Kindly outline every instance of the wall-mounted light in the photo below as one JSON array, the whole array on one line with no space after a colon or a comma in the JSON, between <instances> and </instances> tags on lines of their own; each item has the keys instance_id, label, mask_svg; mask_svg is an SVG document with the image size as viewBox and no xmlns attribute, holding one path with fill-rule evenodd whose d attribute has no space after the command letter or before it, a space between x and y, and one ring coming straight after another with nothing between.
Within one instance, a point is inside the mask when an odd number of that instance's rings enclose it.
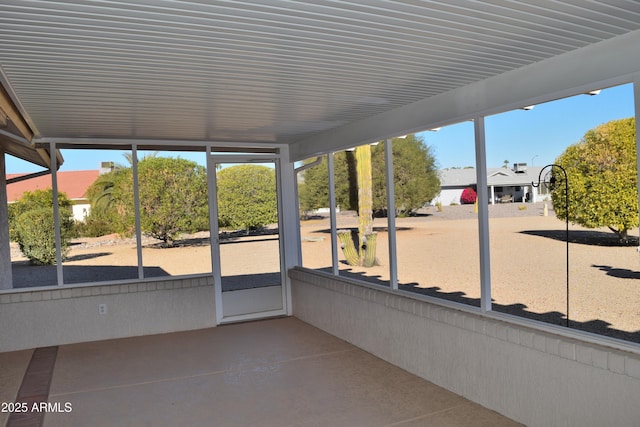
<instances>
[{"instance_id":1,"label":"wall-mounted light","mask_svg":"<svg viewBox=\"0 0 640 427\"><path fill-rule=\"evenodd\" d=\"M523 107L520 109L528 111L534 109L535 105L530 105L528 106Z\"/></svg>"},{"instance_id":2,"label":"wall-mounted light","mask_svg":"<svg viewBox=\"0 0 640 427\"><path fill-rule=\"evenodd\" d=\"M600 94L601 90L592 90L594 91L590 91L586 93L586 94L590 96L594 96Z\"/></svg>"}]
</instances>

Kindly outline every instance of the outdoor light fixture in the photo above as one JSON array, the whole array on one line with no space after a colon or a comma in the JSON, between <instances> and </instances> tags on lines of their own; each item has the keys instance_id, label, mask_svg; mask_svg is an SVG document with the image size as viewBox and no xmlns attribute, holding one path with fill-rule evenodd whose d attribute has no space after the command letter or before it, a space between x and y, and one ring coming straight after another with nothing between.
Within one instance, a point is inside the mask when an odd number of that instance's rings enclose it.
<instances>
[{"instance_id":1,"label":"outdoor light fixture","mask_svg":"<svg viewBox=\"0 0 640 427\"><path fill-rule=\"evenodd\" d=\"M520 109L528 111L534 109L535 105L530 105L528 106L523 107Z\"/></svg>"},{"instance_id":2,"label":"outdoor light fixture","mask_svg":"<svg viewBox=\"0 0 640 427\"><path fill-rule=\"evenodd\" d=\"M568 177L566 171L562 166L555 164L550 164L543 167L540 172L538 182L536 185L533 181L531 186L538 188L542 182L548 183L551 188L556 185L558 180L556 176L552 174L554 167L558 169L564 174L565 194L565 230L566 252L566 326L570 327L569 320L569 232L568 195L569 190L568 181ZM542 172L548 168L550 168L549 172L542 179Z\"/></svg>"},{"instance_id":3,"label":"outdoor light fixture","mask_svg":"<svg viewBox=\"0 0 640 427\"><path fill-rule=\"evenodd\" d=\"M594 96L600 94L601 90L592 90L594 91L590 91L586 93L586 94L590 96Z\"/></svg>"}]
</instances>

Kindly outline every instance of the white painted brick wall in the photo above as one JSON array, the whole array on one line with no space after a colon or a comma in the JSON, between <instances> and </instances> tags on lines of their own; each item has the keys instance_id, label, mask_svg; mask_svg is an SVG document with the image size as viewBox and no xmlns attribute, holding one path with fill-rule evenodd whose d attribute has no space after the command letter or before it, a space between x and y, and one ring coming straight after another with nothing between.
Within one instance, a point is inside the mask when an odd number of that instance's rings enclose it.
<instances>
[{"instance_id":1,"label":"white painted brick wall","mask_svg":"<svg viewBox=\"0 0 640 427\"><path fill-rule=\"evenodd\" d=\"M484 315L476 308L459 306L445 302L438 304L418 296L400 295L384 288L296 267L291 272L294 315L303 320L430 381L529 426L637 426L640 419L640 347L632 343L607 346L580 334L556 333L551 326L522 325L531 321L515 320L503 315Z\"/></svg>"}]
</instances>

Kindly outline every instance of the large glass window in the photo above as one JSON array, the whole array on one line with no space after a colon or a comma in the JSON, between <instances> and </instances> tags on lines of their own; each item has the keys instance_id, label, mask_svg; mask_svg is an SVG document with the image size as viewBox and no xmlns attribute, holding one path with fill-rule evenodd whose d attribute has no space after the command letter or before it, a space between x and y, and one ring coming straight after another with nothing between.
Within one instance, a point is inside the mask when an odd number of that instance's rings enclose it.
<instances>
[{"instance_id":1,"label":"large glass window","mask_svg":"<svg viewBox=\"0 0 640 427\"><path fill-rule=\"evenodd\" d=\"M57 175L59 192L70 198L72 210L71 217L73 222L74 232L69 248L63 260L63 276L65 284L69 284L121 280L132 280L138 278L138 262L133 214L134 206L130 193L133 183L133 176L131 172L131 150L102 150L68 149L61 151L65 160ZM63 226L67 218L61 215L61 223Z\"/></svg>"},{"instance_id":2,"label":"large glass window","mask_svg":"<svg viewBox=\"0 0 640 427\"><path fill-rule=\"evenodd\" d=\"M312 269L317 269L327 272L332 272L332 256L330 211L328 166L327 155L320 158L312 158L301 162L304 168L298 175L298 204L299 208L302 266Z\"/></svg>"},{"instance_id":3,"label":"large glass window","mask_svg":"<svg viewBox=\"0 0 640 427\"><path fill-rule=\"evenodd\" d=\"M640 296L635 290L635 279L640 277L638 270L638 211L634 113L632 85L625 85L499 114L486 119L488 182L491 196L490 221L492 292L494 310L583 330L639 341L640 319L637 315ZM567 211L569 219L567 243Z\"/></svg>"},{"instance_id":4,"label":"large glass window","mask_svg":"<svg viewBox=\"0 0 640 427\"><path fill-rule=\"evenodd\" d=\"M7 154L5 154L7 186L8 216L13 287L18 288L53 285L57 285L57 273L55 265L56 257L53 208L52 176L43 168ZM61 197L62 212L70 212L70 203L64 193Z\"/></svg>"},{"instance_id":5,"label":"large glass window","mask_svg":"<svg viewBox=\"0 0 640 427\"><path fill-rule=\"evenodd\" d=\"M211 252L209 234L209 221L206 158L206 152L146 151L140 150L138 154L138 180L140 204L140 219L142 239L142 257L144 269L144 277L172 276L211 273ZM129 216L128 220L129 224L134 217Z\"/></svg>"},{"instance_id":6,"label":"large glass window","mask_svg":"<svg viewBox=\"0 0 640 427\"><path fill-rule=\"evenodd\" d=\"M152 277L211 273L211 254L209 240L208 202L205 152L138 152L138 171L139 179L142 270L139 266L138 243L136 232L133 168L133 152L128 150L104 150L65 149L60 150L65 160L56 175L59 196L62 264L62 280L64 284L70 284L120 280L133 280L143 277ZM52 175L45 174L9 184L10 220L13 241L11 245L14 287L59 285L56 260L52 202ZM29 220L17 221L25 209L33 210L39 207L40 192L45 192L47 215L34 217ZM14 179L24 167L25 172L34 173L33 166L12 157L8 164L8 179ZM19 199L23 193L32 195L23 204ZM25 238L34 236L39 241L24 243ZM23 251L16 237L18 230L22 238Z\"/></svg>"},{"instance_id":7,"label":"large glass window","mask_svg":"<svg viewBox=\"0 0 640 427\"><path fill-rule=\"evenodd\" d=\"M395 190L398 280L400 289L472 305L479 306L480 296L478 241L478 221L477 217L474 131L472 122L465 122L431 131L393 140L393 162Z\"/></svg>"}]
</instances>

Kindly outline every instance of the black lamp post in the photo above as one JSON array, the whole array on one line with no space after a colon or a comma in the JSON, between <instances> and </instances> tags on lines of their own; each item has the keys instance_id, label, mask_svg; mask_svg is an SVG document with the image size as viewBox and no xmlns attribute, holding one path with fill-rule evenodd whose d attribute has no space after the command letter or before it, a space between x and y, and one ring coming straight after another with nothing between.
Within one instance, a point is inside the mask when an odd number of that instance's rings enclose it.
<instances>
[{"instance_id":1,"label":"black lamp post","mask_svg":"<svg viewBox=\"0 0 640 427\"><path fill-rule=\"evenodd\" d=\"M549 184L550 188L556 185L558 179L550 172L553 172L553 167L559 169L564 174L565 194L565 231L566 253L566 326L569 327L569 251L569 222L568 207L569 203L568 200L569 194L568 177L566 171L562 166L555 164L549 164L542 168L539 174L538 183L536 184L532 181L532 186L537 188L544 182ZM544 181L543 182L542 172L549 168L550 169L544 177Z\"/></svg>"}]
</instances>

